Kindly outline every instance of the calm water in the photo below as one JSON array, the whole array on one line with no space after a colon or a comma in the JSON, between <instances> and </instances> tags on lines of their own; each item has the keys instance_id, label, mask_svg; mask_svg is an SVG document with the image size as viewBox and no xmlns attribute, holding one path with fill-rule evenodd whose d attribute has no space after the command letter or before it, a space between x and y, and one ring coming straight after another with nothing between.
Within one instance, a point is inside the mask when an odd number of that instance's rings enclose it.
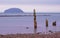
<instances>
[{"instance_id":1,"label":"calm water","mask_svg":"<svg viewBox=\"0 0 60 38\"><path fill-rule=\"evenodd\" d=\"M10 34L14 33L12 34L21 33L34 33L34 25L33 21L34 23L33 16L21 16L19 17L0 17L0 34ZM49 29L50 30L54 32L56 32L60 31L60 14L56 14L50 13L52 14L45 13L47 14L41 13L43 14L37 14L37 32L46 33L48 33ZM47 29L46 26L45 22L47 18L49 22L48 23L49 25ZM57 25L56 26L52 26L52 24L53 20L54 22L55 20ZM26 29L26 27L29 27L29 29Z\"/></svg>"}]
</instances>

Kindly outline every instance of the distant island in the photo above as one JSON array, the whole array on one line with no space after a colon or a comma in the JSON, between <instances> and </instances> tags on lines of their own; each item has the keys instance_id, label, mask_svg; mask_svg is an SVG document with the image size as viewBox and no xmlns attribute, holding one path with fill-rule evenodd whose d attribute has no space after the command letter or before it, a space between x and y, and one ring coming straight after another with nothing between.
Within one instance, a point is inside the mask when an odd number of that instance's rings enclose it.
<instances>
[{"instance_id":1,"label":"distant island","mask_svg":"<svg viewBox=\"0 0 60 38\"><path fill-rule=\"evenodd\" d=\"M24 13L21 9L17 8L12 8L5 10L4 13Z\"/></svg>"}]
</instances>

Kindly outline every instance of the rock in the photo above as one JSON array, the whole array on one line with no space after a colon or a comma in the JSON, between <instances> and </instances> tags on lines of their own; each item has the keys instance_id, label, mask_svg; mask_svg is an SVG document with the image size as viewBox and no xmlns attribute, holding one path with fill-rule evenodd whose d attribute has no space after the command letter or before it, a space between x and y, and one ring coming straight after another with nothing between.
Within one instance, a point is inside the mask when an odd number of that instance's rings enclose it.
<instances>
[{"instance_id":1,"label":"rock","mask_svg":"<svg viewBox=\"0 0 60 38\"><path fill-rule=\"evenodd\" d=\"M29 29L29 27L26 27L26 29Z\"/></svg>"},{"instance_id":2,"label":"rock","mask_svg":"<svg viewBox=\"0 0 60 38\"><path fill-rule=\"evenodd\" d=\"M50 29L49 32L53 33Z\"/></svg>"}]
</instances>

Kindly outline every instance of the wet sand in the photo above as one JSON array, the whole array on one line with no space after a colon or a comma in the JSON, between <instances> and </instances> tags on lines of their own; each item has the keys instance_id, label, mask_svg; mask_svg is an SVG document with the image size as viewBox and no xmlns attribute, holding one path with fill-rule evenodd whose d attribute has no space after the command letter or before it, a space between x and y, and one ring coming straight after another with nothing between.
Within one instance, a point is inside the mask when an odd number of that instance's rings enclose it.
<instances>
[{"instance_id":1,"label":"wet sand","mask_svg":"<svg viewBox=\"0 0 60 38\"><path fill-rule=\"evenodd\" d=\"M1 35L0 33L0 38L60 38L60 32L58 32L56 33L45 34L42 34L38 33L34 34L13 34Z\"/></svg>"}]
</instances>

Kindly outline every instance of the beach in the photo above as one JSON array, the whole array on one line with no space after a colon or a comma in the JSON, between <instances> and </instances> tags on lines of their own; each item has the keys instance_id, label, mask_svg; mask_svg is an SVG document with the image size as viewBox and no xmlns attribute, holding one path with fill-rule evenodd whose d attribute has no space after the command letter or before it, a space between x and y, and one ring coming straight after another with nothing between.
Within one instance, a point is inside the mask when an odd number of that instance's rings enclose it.
<instances>
[{"instance_id":1,"label":"beach","mask_svg":"<svg viewBox=\"0 0 60 38\"><path fill-rule=\"evenodd\" d=\"M33 34L11 34L1 35L0 33L0 38L60 38L60 32L58 32L54 33L44 34L37 33Z\"/></svg>"}]
</instances>

